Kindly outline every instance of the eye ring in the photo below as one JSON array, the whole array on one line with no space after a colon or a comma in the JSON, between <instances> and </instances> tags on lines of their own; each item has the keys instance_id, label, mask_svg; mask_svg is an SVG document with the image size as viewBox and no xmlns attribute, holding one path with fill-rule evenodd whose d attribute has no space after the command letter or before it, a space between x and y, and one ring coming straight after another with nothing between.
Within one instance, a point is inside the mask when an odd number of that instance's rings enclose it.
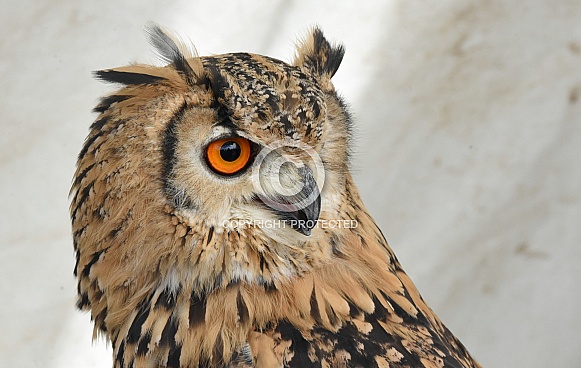
<instances>
[{"instance_id":1,"label":"eye ring","mask_svg":"<svg viewBox=\"0 0 581 368\"><path fill-rule=\"evenodd\" d=\"M209 167L218 174L225 175L232 175L237 173L246 167L250 159L251 153L251 147L250 143L247 139L240 137L230 137L228 138L219 139L210 143L206 149L206 156Z\"/></svg>"}]
</instances>

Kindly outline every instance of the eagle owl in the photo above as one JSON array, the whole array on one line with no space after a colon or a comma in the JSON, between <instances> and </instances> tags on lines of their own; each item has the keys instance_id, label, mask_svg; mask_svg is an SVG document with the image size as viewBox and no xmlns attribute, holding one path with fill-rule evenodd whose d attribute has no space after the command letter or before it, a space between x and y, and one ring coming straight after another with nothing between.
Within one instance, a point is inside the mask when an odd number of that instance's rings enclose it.
<instances>
[{"instance_id":1,"label":"eagle owl","mask_svg":"<svg viewBox=\"0 0 581 368\"><path fill-rule=\"evenodd\" d=\"M78 308L90 311L95 335L103 334L112 343L114 367L478 367L477 363L424 302L364 206L349 171L350 115L331 82L344 54L343 46L330 44L317 27L299 44L293 64L257 54L237 53L200 57L159 26L149 27L151 41L167 64L162 67L138 64L95 72L99 79L121 85L119 90L101 99L95 110L99 114L81 150L71 191L71 215L78 284Z\"/></svg>"}]
</instances>

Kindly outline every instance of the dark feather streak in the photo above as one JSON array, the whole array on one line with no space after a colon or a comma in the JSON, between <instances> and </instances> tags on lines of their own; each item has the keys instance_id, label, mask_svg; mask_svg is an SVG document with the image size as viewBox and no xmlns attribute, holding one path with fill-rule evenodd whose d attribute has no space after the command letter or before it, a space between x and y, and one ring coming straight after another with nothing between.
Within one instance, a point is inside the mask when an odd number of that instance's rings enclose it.
<instances>
[{"instance_id":1,"label":"dark feather streak","mask_svg":"<svg viewBox=\"0 0 581 368\"><path fill-rule=\"evenodd\" d=\"M136 85L151 84L155 84L165 79L161 77L140 73L126 72L108 69L109 70L102 70L94 72L94 76L99 79L106 82L115 83L126 85Z\"/></svg>"},{"instance_id":2,"label":"dark feather streak","mask_svg":"<svg viewBox=\"0 0 581 368\"><path fill-rule=\"evenodd\" d=\"M313 287L310 299L310 303L311 311L310 310L311 315L315 321L320 322L321 320L321 316L318 304L316 298L316 294L315 287Z\"/></svg>"},{"instance_id":3,"label":"dark feather streak","mask_svg":"<svg viewBox=\"0 0 581 368\"><path fill-rule=\"evenodd\" d=\"M80 293L76 305L78 309L83 310L88 306L90 305L90 304L87 293Z\"/></svg>"},{"instance_id":4,"label":"dark feather streak","mask_svg":"<svg viewBox=\"0 0 581 368\"><path fill-rule=\"evenodd\" d=\"M86 140L78 156L79 161L80 160L85 156L89 149L97 139L106 133L105 131L99 131L94 134L90 135Z\"/></svg>"},{"instance_id":5,"label":"dark feather streak","mask_svg":"<svg viewBox=\"0 0 581 368\"><path fill-rule=\"evenodd\" d=\"M176 345L171 348L168 357L168 359L166 367L169 368L179 368L181 367L180 363L180 359L182 347L181 345Z\"/></svg>"},{"instance_id":6,"label":"dark feather streak","mask_svg":"<svg viewBox=\"0 0 581 368\"><path fill-rule=\"evenodd\" d=\"M159 296L155 304L155 308L163 308L167 310L171 310L175 307L176 299L177 295L181 292L181 285L174 291L165 288Z\"/></svg>"},{"instance_id":7,"label":"dark feather streak","mask_svg":"<svg viewBox=\"0 0 581 368\"><path fill-rule=\"evenodd\" d=\"M138 344L137 349L137 356L142 356L146 355L149 349L148 348L149 343L151 340L151 331L148 331L147 333L142 336Z\"/></svg>"},{"instance_id":8,"label":"dark feather streak","mask_svg":"<svg viewBox=\"0 0 581 368\"><path fill-rule=\"evenodd\" d=\"M109 109L110 108L112 104L123 101L131 97L130 95L116 94L115 94L101 98L99 103L93 110L93 112L102 113Z\"/></svg>"},{"instance_id":9,"label":"dark feather streak","mask_svg":"<svg viewBox=\"0 0 581 368\"><path fill-rule=\"evenodd\" d=\"M160 342L160 347L168 347L173 350L176 346L175 334L177 333L178 327L175 318L170 318L166 323L161 335Z\"/></svg>"},{"instance_id":10,"label":"dark feather streak","mask_svg":"<svg viewBox=\"0 0 581 368\"><path fill-rule=\"evenodd\" d=\"M84 277L89 277L90 270L93 265L98 261L100 257L103 252L103 250L101 250L94 253L93 254L90 261L86 264L82 271L81 275Z\"/></svg>"},{"instance_id":11,"label":"dark feather streak","mask_svg":"<svg viewBox=\"0 0 581 368\"><path fill-rule=\"evenodd\" d=\"M206 300L205 295L199 296L194 292L191 296L190 302L189 317L189 321L190 327L198 325L205 322L206 306Z\"/></svg>"},{"instance_id":12,"label":"dark feather streak","mask_svg":"<svg viewBox=\"0 0 581 368\"><path fill-rule=\"evenodd\" d=\"M77 203L74 209L71 214L71 218L74 222L76 218L76 214L79 209L89 195L90 192L94 185L94 181L90 183L81 191L77 191L73 200L73 203ZM81 197L77 199L77 198L80 192L81 193Z\"/></svg>"},{"instance_id":13,"label":"dark feather streak","mask_svg":"<svg viewBox=\"0 0 581 368\"><path fill-rule=\"evenodd\" d=\"M125 341L122 340L119 347L118 352L116 356L116 363L119 363L119 367L125 367L124 362L125 345Z\"/></svg>"},{"instance_id":14,"label":"dark feather streak","mask_svg":"<svg viewBox=\"0 0 581 368\"><path fill-rule=\"evenodd\" d=\"M179 208L178 204L175 200L175 196L178 190L174 187L173 180L174 174L173 172L176 161L175 153L178 139L177 127L186 111L188 107L187 103L185 101L176 112L171 119L165 130L162 151L163 149L163 156L162 177L164 190L169 201Z\"/></svg>"},{"instance_id":15,"label":"dark feather streak","mask_svg":"<svg viewBox=\"0 0 581 368\"><path fill-rule=\"evenodd\" d=\"M249 318L249 312L247 307L240 292L240 290L237 295L237 301L236 299L237 305L237 309L238 313L239 321L244 324L248 322Z\"/></svg>"},{"instance_id":16,"label":"dark feather streak","mask_svg":"<svg viewBox=\"0 0 581 368\"><path fill-rule=\"evenodd\" d=\"M138 314L133 321L127 335L126 339L128 344L134 344L138 342L142 332L142 326L146 321L149 314L149 308L147 303L144 303L139 310Z\"/></svg>"}]
</instances>

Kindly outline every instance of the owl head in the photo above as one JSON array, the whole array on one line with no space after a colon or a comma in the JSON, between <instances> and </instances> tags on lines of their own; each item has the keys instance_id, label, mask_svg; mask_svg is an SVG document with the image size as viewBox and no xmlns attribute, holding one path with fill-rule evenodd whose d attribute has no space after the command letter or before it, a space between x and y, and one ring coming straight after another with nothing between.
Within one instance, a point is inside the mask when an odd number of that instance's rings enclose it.
<instances>
[{"instance_id":1,"label":"owl head","mask_svg":"<svg viewBox=\"0 0 581 368\"><path fill-rule=\"evenodd\" d=\"M331 45L317 27L299 44L293 64L260 55L239 53L199 57L156 25L149 29L152 43L166 62L166 66L134 65L95 72L98 79L122 85L121 89L103 98L94 110L100 114L93 124L80 154L71 194L71 213L77 262L75 272L79 280L79 307L91 308L96 324L105 329L104 317L98 313L117 303L120 309L129 308L161 283L167 289L175 291L186 283L203 293L239 282L269 286L282 282L328 259L333 251L328 239L336 229L317 226L321 221L347 219L342 207L348 173L349 114L330 81L343 58L343 47Z\"/></svg>"}]
</instances>

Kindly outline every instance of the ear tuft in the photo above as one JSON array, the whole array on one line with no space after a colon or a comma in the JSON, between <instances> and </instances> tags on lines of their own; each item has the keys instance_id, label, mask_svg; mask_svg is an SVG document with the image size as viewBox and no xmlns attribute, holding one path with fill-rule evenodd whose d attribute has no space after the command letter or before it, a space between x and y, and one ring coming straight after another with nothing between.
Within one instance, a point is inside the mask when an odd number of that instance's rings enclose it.
<instances>
[{"instance_id":1,"label":"ear tuft","mask_svg":"<svg viewBox=\"0 0 581 368\"><path fill-rule=\"evenodd\" d=\"M309 36L297 45L297 55L293 65L306 67L319 76L324 76L331 78L337 71L343 58L345 51L343 45L339 44L331 45L324 36L322 31L318 27L314 27Z\"/></svg>"},{"instance_id":2,"label":"ear tuft","mask_svg":"<svg viewBox=\"0 0 581 368\"><path fill-rule=\"evenodd\" d=\"M177 71L183 75L189 85L197 85L202 78L204 71L201 61L197 55L195 48L191 43L187 44L179 39L179 37L173 35L156 24L151 22L146 25L146 31L149 36L150 42L156 49L163 61L173 65Z\"/></svg>"}]
</instances>

